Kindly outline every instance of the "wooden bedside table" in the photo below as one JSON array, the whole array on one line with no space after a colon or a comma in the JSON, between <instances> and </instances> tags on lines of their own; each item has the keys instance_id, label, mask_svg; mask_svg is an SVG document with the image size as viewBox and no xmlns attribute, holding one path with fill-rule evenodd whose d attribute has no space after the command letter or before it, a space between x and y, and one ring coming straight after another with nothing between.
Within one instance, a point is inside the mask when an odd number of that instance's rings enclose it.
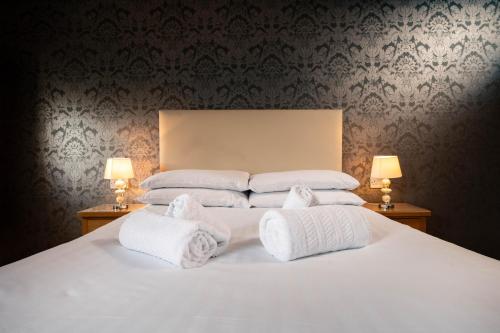
<instances>
[{"instance_id":1,"label":"wooden bedside table","mask_svg":"<svg viewBox=\"0 0 500 333\"><path fill-rule=\"evenodd\" d=\"M129 204L128 209L118 210L113 210L113 204L103 204L87 209L78 212L77 214L80 219L81 223L81 230L82 236L114 220L131 212L146 206L145 204Z\"/></svg>"},{"instance_id":2,"label":"wooden bedside table","mask_svg":"<svg viewBox=\"0 0 500 333\"><path fill-rule=\"evenodd\" d=\"M366 203L364 207L381 214L391 219L414 228L421 231L426 232L427 226L427 218L431 216L431 211L427 209L422 208L406 203L394 203L395 207L393 209L383 210L378 207L378 203Z\"/></svg>"}]
</instances>

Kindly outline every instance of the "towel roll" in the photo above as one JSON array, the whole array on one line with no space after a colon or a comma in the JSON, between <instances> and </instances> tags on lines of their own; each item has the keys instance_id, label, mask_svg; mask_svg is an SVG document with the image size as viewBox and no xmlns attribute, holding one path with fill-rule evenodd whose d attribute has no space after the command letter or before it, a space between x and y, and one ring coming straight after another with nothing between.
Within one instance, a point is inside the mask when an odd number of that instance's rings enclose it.
<instances>
[{"instance_id":1,"label":"towel roll","mask_svg":"<svg viewBox=\"0 0 500 333\"><path fill-rule=\"evenodd\" d=\"M212 226L218 233L217 242L218 240L215 256L219 255L224 252L230 242L231 232L227 225L215 219L213 215L202 205L188 194L182 194L174 199L169 205L166 215L175 218L189 220L202 221Z\"/></svg>"},{"instance_id":2,"label":"towel roll","mask_svg":"<svg viewBox=\"0 0 500 333\"><path fill-rule=\"evenodd\" d=\"M320 206L303 209L275 210L270 210L264 214L260 221L259 226L260 239L267 251L279 260L285 261L326 252L363 247L369 243L370 233L367 220L361 208L352 206Z\"/></svg>"},{"instance_id":3,"label":"towel roll","mask_svg":"<svg viewBox=\"0 0 500 333\"><path fill-rule=\"evenodd\" d=\"M319 204L319 202L314 193L310 188L304 185L296 185L291 188L283 205L282 209L303 208L315 206Z\"/></svg>"},{"instance_id":4,"label":"towel roll","mask_svg":"<svg viewBox=\"0 0 500 333\"><path fill-rule=\"evenodd\" d=\"M208 224L200 221L196 221L176 219L143 210L128 214L120 229L119 236L119 240L122 245L128 249L141 252L158 257L182 268L192 268L204 265L210 257L214 256L216 252L220 233Z\"/></svg>"}]
</instances>

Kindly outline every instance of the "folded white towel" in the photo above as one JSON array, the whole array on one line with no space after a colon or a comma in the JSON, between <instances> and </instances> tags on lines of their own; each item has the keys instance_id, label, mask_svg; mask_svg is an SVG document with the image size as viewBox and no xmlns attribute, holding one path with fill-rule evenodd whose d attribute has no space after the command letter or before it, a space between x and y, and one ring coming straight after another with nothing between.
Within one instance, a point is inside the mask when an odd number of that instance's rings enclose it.
<instances>
[{"instance_id":1,"label":"folded white towel","mask_svg":"<svg viewBox=\"0 0 500 333\"><path fill-rule=\"evenodd\" d=\"M367 219L359 207L349 206L320 206L303 209L275 210L270 210L261 218L259 228L261 241L268 252L281 261L287 261L306 256L332 251L362 247L368 244L370 237Z\"/></svg>"},{"instance_id":2,"label":"folded white towel","mask_svg":"<svg viewBox=\"0 0 500 333\"><path fill-rule=\"evenodd\" d=\"M216 256L224 252L230 242L231 232L228 226L222 222L218 221L206 208L188 194L182 194L174 199L169 205L166 215L175 218L189 220L202 221L210 225L217 230L221 237L217 238L217 249L214 256Z\"/></svg>"},{"instance_id":3,"label":"folded white towel","mask_svg":"<svg viewBox=\"0 0 500 333\"><path fill-rule=\"evenodd\" d=\"M158 257L183 268L190 268L202 266L210 257L214 256L217 249L218 240L225 238L219 231L208 224L200 221L193 221L176 219L143 210L128 214L120 229L119 236L119 240L122 245L128 249L138 251Z\"/></svg>"},{"instance_id":4,"label":"folded white towel","mask_svg":"<svg viewBox=\"0 0 500 333\"><path fill-rule=\"evenodd\" d=\"M282 208L286 209L297 208L303 208L315 206L319 204L319 202L316 197L312 190L308 186L302 185L294 185L290 190L287 196Z\"/></svg>"}]
</instances>

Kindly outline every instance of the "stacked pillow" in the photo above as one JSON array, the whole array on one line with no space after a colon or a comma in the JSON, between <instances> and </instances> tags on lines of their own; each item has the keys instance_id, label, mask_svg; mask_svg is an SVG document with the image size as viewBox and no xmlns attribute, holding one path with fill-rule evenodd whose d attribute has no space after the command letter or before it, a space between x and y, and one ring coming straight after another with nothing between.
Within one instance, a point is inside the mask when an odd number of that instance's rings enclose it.
<instances>
[{"instance_id":1,"label":"stacked pillow","mask_svg":"<svg viewBox=\"0 0 500 333\"><path fill-rule=\"evenodd\" d=\"M272 208L278 208L282 207L291 187L295 185L303 185L312 189L320 205L363 205L366 201L350 191L359 186L359 182L351 176L343 172L328 170L304 170L255 174L250 177L249 172L226 170L208 170L187 169L162 172L149 177L141 183L141 188L148 191L138 200L144 203L158 205L168 205L178 196L182 194L188 194L205 207L224 207L247 208L251 207ZM245 191L250 189L251 191L249 199Z\"/></svg>"},{"instance_id":2,"label":"stacked pillow","mask_svg":"<svg viewBox=\"0 0 500 333\"><path fill-rule=\"evenodd\" d=\"M320 205L363 205L366 201L350 191L361 185L356 179L345 173L337 171L327 170L299 170L297 171L276 172L257 174L251 176L249 186L251 190L249 201L252 207L273 208L282 207L285 200L291 187L295 185L303 185L312 189L318 200Z\"/></svg>"},{"instance_id":3,"label":"stacked pillow","mask_svg":"<svg viewBox=\"0 0 500 333\"><path fill-rule=\"evenodd\" d=\"M208 207L229 207L250 208L247 195L243 192L248 190L249 180L250 174L242 171L222 170L199 170L195 169L191 170L185 170L177 170L162 172L149 177L141 183L141 188L148 190L139 200L144 203L159 205L168 205L178 196L182 194L188 194L201 204Z\"/></svg>"}]
</instances>

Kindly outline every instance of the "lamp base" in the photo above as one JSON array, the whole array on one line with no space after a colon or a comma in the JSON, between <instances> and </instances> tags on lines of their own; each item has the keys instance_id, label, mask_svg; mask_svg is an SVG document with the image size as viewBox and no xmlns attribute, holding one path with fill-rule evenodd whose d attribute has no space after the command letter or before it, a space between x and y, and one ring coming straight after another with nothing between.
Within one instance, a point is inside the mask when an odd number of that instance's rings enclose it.
<instances>
[{"instance_id":1,"label":"lamp base","mask_svg":"<svg viewBox=\"0 0 500 333\"><path fill-rule=\"evenodd\" d=\"M384 210L392 209L394 208L394 204L390 203L381 203L380 205L379 203L379 208L383 209Z\"/></svg>"},{"instance_id":2,"label":"lamp base","mask_svg":"<svg viewBox=\"0 0 500 333\"><path fill-rule=\"evenodd\" d=\"M122 210L124 209L128 209L128 204L114 204L113 206L113 210L116 211Z\"/></svg>"}]
</instances>

